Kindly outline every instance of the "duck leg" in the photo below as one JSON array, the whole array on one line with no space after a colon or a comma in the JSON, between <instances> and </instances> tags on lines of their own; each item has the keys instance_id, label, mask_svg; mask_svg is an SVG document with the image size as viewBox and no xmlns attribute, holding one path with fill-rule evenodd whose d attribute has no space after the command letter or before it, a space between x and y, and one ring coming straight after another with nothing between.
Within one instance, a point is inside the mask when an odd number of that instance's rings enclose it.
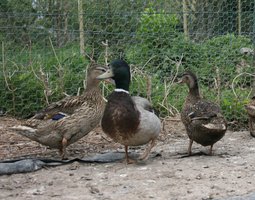
<instances>
[{"instance_id":1,"label":"duck leg","mask_svg":"<svg viewBox=\"0 0 255 200\"><path fill-rule=\"evenodd\" d=\"M139 157L138 159L141 160L146 160L148 157L151 150L155 145L156 143L156 139L154 139L156 138L152 139L148 147L144 153L144 154Z\"/></svg>"},{"instance_id":2,"label":"duck leg","mask_svg":"<svg viewBox=\"0 0 255 200\"><path fill-rule=\"evenodd\" d=\"M189 141L188 154L190 157L192 153L191 147L192 149L193 140L191 138Z\"/></svg>"},{"instance_id":3,"label":"duck leg","mask_svg":"<svg viewBox=\"0 0 255 200\"><path fill-rule=\"evenodd\" d=\"M62 140L62 148L60 149L60 153L62 160L66 159L65 153L66 154L67 140L68 139L64 138Z\"/></svg>"},{"instance_id":4,"label":"duck leg","mask_svg":"<svg viewBox=\"0 0 255 200\"><path fill-rule=\"evenodd\" d=\"M135 160L131 159L128 154L128 147L129 146L125 145L125 159L127 164L131 164L135 163Z\"/></svg>"},{"instance_id":5,"label":"duck leg","mask_svg":"<svg viewBox=\"0 0 255 200\"><path fill-rule=\"evenodd\" d=\"M254 118L249 117L251 118L249 118L249 123L250 135L253 137L255 137L254 123Z\"/></svg>"},{"instance_id":6,"label":"duck leg","mask_svg":"<svg viewBox=\"0 0 255 200\"><path fill-rule=\"evenodd\" d=\"M213 155L212 151L213 145L213 143L210 147L209 154L211 157Z\"/></svg>"}]
</instances>

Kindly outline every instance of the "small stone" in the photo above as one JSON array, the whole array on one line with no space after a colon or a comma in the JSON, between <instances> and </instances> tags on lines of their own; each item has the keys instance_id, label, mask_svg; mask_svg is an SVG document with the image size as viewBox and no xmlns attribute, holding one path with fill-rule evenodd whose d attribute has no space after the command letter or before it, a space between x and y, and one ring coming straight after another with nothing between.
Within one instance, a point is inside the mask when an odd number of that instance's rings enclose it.
<instances>
[{"instance_id":1,"label":"small stone","mask_svg":"<svg viewBox=\"0 0 255 200\"><path fill-rule=\"evenodd\" d=\"M69 166L68 170L77 170L80 166L79 162L74 162Z\"/></svg>"},{"instance_id":2,"label":"small stone","mask_svg":"<svg viewBox=\"0 0 255 200\"><path fill-rule=\"evenodd\" d=\"M84 180L88 181L93 180L91 177L87 177L86 175L86 177L82 176L80 179L80 180Z\"/></svg>"},{"instance_id":3,"label":"small stone","mask_svg":"<svg viewBox=\"0 0 255 200\"><path fill-rule=\"evenodd\" d=\"M53 185L53 181L50 181L48 184L48 186L52 186Z\"/></svg>"},{"instance_id":4,"label":"small stone","mask_svg":"<svg viewBox=\"0 0 255 200\"><path fill-rule=\"evenodd\" d=\"M201 180L202 179L202 175L200 174L199 173L196 177L197 180Z\"/></svg>"}]
</instances>

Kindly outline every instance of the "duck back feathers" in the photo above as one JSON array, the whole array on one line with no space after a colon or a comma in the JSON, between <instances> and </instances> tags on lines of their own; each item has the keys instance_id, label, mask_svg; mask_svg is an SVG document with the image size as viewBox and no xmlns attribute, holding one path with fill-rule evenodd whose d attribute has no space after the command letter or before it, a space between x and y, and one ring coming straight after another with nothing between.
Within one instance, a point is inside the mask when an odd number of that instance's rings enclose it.
<instances>
[{"instance_id":1,"label":"duck back feathers","mask_svg":"<svg viewBox=\"0 0 255 200\"><path fill-rule=\"evenodd\" d=\"M208 101L202 99L198 101L194 104L186 104L184 108L181 113L181 117L182 121L184 124L188 134L189 138L204 146L212 145L223 137L226 130L227 129L226 122L222 114L218 105Z\"/></svg>"}]
</instances>

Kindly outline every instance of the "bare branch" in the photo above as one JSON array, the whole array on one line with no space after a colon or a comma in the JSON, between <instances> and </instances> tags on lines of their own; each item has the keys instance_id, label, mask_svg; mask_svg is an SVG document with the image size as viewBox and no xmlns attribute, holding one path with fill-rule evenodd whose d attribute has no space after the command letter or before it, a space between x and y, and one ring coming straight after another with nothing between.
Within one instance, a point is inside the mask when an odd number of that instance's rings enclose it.
<instances>
[{"instance_id":1,"label":"bare branch","mask_svg":"<svg viewBox=\"0 0 255 200\"><path fill-rule=\"evenodd\" d=\"M10 79L10 77L9 75L7 79L7 77L5 69L5 57L4 53L5 55L4 42L2 42L2 60L3 72L4 78L7 88L10 92L13 92L17 90L17 88L13 89L12 90L8 82L8 79Z\"/></svg>"},{"instance_id":2,"label":"bare branch","mask_svg":"<svg viewBox=\"0 0 255 200\"><path fill-rule=\"evenodd\" d=\"M255 77L255 74L247 73L248 72L244 72L239 74L232 80L231 87L231 88L236 98L238 97L235 91L235 87L234 84L237 78L238 78L243 75L247 75L250 76ZM251 91L249 94L250 96ZM248 96L247 97L248 99Z\"/></svg>"},{"instance_id":3,"label":"bare branch","mask_svg":"<svg viewBox=\"0 0 255 200\"><path fill-rule=\"evenodd\" d=\"M105 63L107 67L108 64L109 52L108 51L109 45L108 44L108 40L105 41L107 42L102 42L102 44L105 48L105 54L104 59L105 57Z\"/></svg>"},{"instance_id":4,"label":"bare branch","mask_svg":"<svg viewBox=\"0 0 255 200\"><path fill-rule=\"evenodd\" d=\"M44 94L47 105L49 105L49 102L48 97L52 95L53 94L51 89L50 87L49 78L49 74L44 72L41 66L40 65L39 74L38 76L34 69L32 65L31 64L31 69L35 77L41 82L42 82L44 89Z\"/></svg>"}]
</instances>

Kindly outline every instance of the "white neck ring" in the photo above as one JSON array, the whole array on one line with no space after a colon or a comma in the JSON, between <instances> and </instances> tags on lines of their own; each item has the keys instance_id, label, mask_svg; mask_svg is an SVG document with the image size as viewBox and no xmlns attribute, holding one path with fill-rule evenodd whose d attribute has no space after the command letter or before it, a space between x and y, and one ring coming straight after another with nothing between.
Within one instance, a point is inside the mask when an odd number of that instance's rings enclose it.
<instances>
[{"instance_id":1,"label":"white neck ring","mask_svg":"<svg viewBox=\"0 0 255 200\"><path fill-rule=\"evenodd\" d=\"M130 93L126 90L118 88L117 88L113 91L118 92L123 92L128 94Z\"/></svg>"}]
</instances>

